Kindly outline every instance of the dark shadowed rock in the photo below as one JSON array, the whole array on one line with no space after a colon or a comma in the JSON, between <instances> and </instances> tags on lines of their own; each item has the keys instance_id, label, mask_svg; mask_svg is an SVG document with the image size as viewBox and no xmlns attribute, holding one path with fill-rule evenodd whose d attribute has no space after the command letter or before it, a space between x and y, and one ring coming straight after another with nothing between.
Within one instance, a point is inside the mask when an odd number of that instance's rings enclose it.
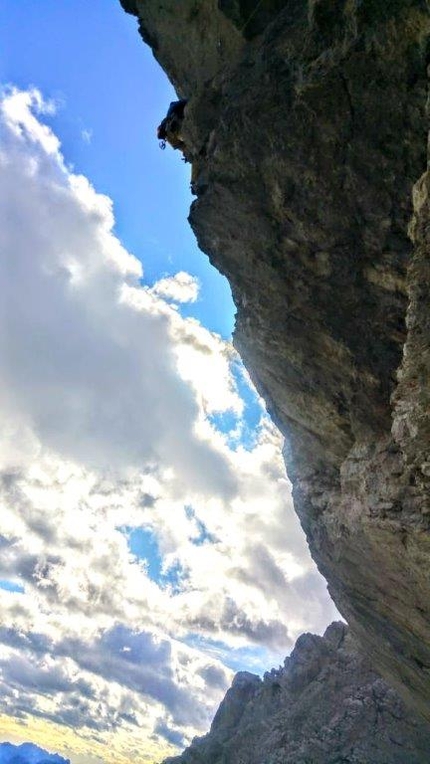
<instances>
[{"instance_id":1,"label":"dark shadowed rock","mask_svg":"<svg viewBox=\"0 0 430 764\"><path fill-rule=\"evenodd\" d=\"M322 637L306 633L300 637L291 656L286 659L284 668L267 673L263 681L250 674L238 674L214 718L209 734L195 740L181 756L167 759L164 764L427 764L430 747L430 726L422 720L418 722L397 695L371 668L367 659L362 657L344 623L333 623Z\"/></svg>"},{"instance_id":2,"label":"dark shadowed rock","mask_svg":"<svg viewBox=\"0 0 430 764\"><path fill-rule=\"evenodd\" d=\"M317 564L328 581L333 598L375 666L430 720L430 556L429 351L428 181L425 173L428 124L426 113L430 15L426 0L199 0L122 0L125 9L139 16L141 33L181 95L189 98L183 130L198 195L189 218L200 245L217 268L229 278L237 308L235 342L273 418L286 436L286 463L294 488L295 505Z\"/></svg>"}]
</instances>

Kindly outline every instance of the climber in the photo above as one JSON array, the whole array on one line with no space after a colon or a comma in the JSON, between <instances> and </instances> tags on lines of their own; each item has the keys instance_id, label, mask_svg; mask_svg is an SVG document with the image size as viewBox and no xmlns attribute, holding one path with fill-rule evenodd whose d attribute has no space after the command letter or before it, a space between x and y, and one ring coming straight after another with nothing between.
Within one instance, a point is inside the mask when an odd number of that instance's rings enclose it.
<instances>
[{"instance_id":1,"label":"climber","mask_svg":"<svg viewBox=\"0 0 430 764\"><path fill-rule=\"evenodd\" d=\"M157 137L160 142L160 147L164 149L167 141L174 149L180 149L184 154L185 144L180 133L184 116L184 110L187 103L187 99L181 99L177 101L171 102L166 116L157 128ZM185 161L187 160L184 155Z\"/></svg>"},{"instance_id":2,"label":"climber","mask_svg":"<svg viewBox=\"0 0 430 764\"><path fill-rule=\"evenodd\" d=\"M160 142L160 148L165 149L167 141L174 149L179 149L182 153L183 162L192 163L191 180L190 186L192 194L197 195L197 181L198 167L186 145L181 134L181 130L184 117L184 111L189 99L181 99L177 101L171 102L166 116L157 128L157 137Z\"/></svg>"}]
</instances>

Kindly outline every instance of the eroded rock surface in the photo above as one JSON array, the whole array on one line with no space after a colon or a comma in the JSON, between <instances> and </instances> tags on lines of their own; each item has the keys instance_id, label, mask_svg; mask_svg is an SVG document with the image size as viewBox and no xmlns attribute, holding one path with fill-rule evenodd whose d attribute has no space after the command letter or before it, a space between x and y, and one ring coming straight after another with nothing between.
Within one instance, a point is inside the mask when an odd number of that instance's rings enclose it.
<instances>
[{"instance_id":1,"label":"eroded rock surface","mask_svg":"<svg viewBox=\"0 0 430 764\"><path fill-rule=\"evenodd\" d=\"M327 630L323 638L308 633L301 636L283 668L267 673L262 682L258 677L244 672L237 674L213 721L210 732L204 737L195 739L190 747L181 756L167 759L165 764L404 764L427 764L430 747L430 726L422 720L418 722L397 695L371 668L369 663L358 650L345 624L335 622Z\"/></svg>"},{"instance_id":2,"label":"eroded rock surface","mask_svg":"<svg viewBox=\"0 0 430 764\"><path fill-rule=\"evenodd\" d=\"M286 464L294 489L295 505L317 564L328 581L332 597L375 665L421 713L430 718L430 658L429 353L428 178L425 174L428 124L426 114L430 13L424 0L183 0L121 0L125 9L139 16L141 33L181 95L189 99L183 132L194 169L198 196L189 217L201 247L217 268L229 278L237 308L235 342L274 419L286 437ZM415 214L409 235L414 184Z\"/></svg>"}]
</instances>

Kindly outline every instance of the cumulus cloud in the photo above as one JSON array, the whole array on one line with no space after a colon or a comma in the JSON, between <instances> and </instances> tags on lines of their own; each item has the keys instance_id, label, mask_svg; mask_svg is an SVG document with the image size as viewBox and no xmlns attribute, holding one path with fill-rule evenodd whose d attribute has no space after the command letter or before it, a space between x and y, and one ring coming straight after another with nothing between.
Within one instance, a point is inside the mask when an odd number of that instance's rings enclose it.
<instances>
[{"instance_id":1,"label":"cumulus cloud","mask_svg":"<svg viewBox=\"0 0 430 764\"><path fill-rule=\"evenodd\" d=\"M3 426L0 438L0 579L16 583L17 591L0 590L3 619L0 633L1 711L17 719L39 718L62 724L112 747L114 733L129 752L133 746L174 745L205 729L233 674L225 665L229 656L251 645L281 658L304 628L322 630L335 613L309 555L292 504L281 456L281 438L257 404L257 426L247 443L246 404L238 389L239 361L231 345L193 319L181 317L175 302L194 301L199 293L196 278L182 272L146 287L141 264L115 237L112 201L95 191L87 179L72 172L64 161L59 140L42 119L54 109L37 91L8 90L0 102L0 245L4 256L1 265L0 404ZM136 554L130 545L133 532L148 542L147 553ZM198 634L199 647L190 646Z\"/></svg>"},{"instance_id":2,"label":"cumulus cloud","mask_svg":"<svg viewBox=\"0 0 430 764\"><path fill-rule=\"evenodd\" d=\"M197 299L199 291L199 283L197 279L190 274L182 271L173 276L160 279L154 284L151 291L158 296L180 303L195 302Z\"/></svg>"},{"instance_id":3,"label":"cumulus cloud","mask_svg":"<svg viewBox=\"0 0 430 764\"><path fill-rule=\"evenodd\" d=\"M0 158L2 178L0 201L6 218L0 238L4 257L0 284L5 297L2 345L2 397L8 409L10 439L16 440L16 427L30 428L34 437L62 456L102 468L140 466L143 462L158 461L174 469L179 479L205 492L216 484L223 485L226 495L233 493L236 480L225 459L206 441L196 439L195 426L200 412L191 391L178 375L168 317L151 310L150 304L140 310L120 297L124 285L138 285L142 270L139 261L126 252L112 233L113 219L111 200L95 192L86 179L66 171L57 142L29 111L32 105L40 109L40 96L13 92L4 102L3 113L7 125Z\"/></svg>"}]
</instances>

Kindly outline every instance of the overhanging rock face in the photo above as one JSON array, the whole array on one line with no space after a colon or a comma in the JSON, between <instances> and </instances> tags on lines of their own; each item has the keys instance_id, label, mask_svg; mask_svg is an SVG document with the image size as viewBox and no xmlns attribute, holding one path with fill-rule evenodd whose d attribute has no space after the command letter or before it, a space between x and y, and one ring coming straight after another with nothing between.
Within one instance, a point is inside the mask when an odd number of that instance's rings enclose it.
<instances>
[{"instance_id":1,"label":"overhanging rock face","mask_svg":"<svg viewBox=\"0 0 430 764\"><path fill-rule=\"evenodd\" d=\"M426 114L430 13L424 0L227 0L122 0L124 9L140 17L140 31L182 97L189 98L183 132L193 165L198 197L189 216L200 245L217 268L229 278L237 308L235 343L273 418L287 438L286 464L294 486L295 505L317 564L328 581L331 594L376 667L430 719L430 555L429 350L428 180L425 174L428 124Z\"/></svg>"}]
</instances>

